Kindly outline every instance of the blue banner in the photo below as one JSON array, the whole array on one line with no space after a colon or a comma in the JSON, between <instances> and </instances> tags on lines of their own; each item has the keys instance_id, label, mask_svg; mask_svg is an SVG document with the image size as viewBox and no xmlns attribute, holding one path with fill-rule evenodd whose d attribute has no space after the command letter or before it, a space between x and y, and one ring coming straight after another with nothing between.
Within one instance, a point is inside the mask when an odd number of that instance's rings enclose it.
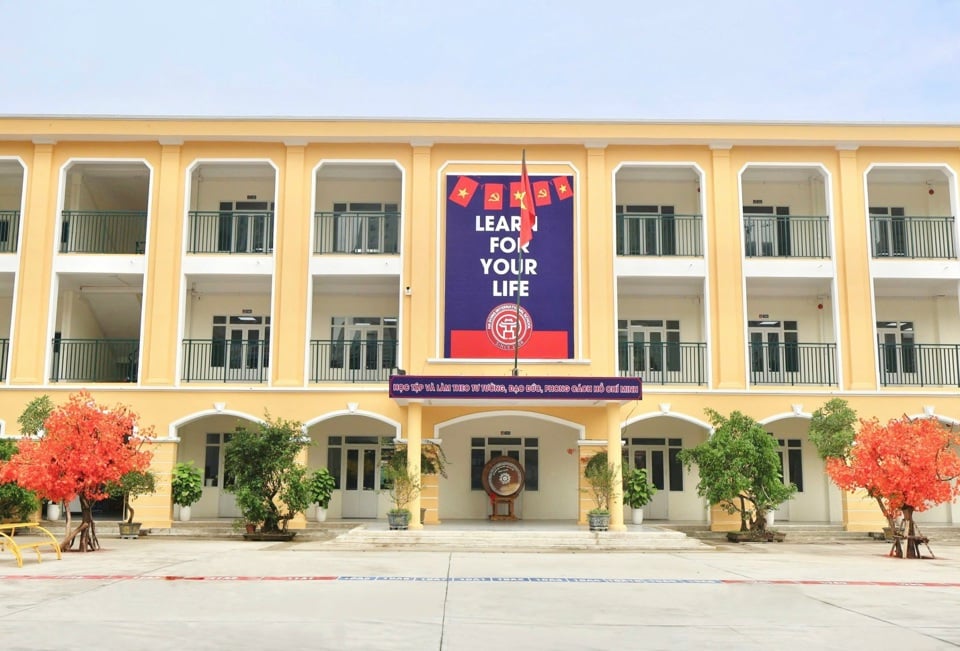
<instances>
[{"instance_id":1,"label":"blue banner","mask_svg":"<svg viewBox=\"0 0 960 651\"><path fill-rule=\"evenodd\" d=\"M554 400L628 401L642 398L641 378L631 377L528 377L512 376L507 378L484 376L426 376L396 375L389 378L389 397L404 399L480 399L503 398L507 399Z\"/></svg>"}]
</instances>

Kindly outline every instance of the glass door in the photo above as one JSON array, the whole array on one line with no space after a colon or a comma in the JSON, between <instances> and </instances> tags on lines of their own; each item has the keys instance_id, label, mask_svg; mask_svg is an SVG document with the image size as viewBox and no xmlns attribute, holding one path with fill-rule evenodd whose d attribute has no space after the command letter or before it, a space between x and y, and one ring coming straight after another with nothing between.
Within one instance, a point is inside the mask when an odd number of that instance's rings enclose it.
<instances>
[{"instance_id":1,"label":"glass door","mask_svg":"<svg viewBox=\"0 0 960 651\"><path fill-rule=\"evenodd\" d=\"M877 322L877 329L881 369L888 382L896 384L917 384L917 360L913 322Z\"/></svg>"},{"instance_id":2,"label":"glass door","mask_svg":"<svg viewBox=\"0 0 960 651\"><path fill-rule=\"evenodd\" d=\"M669 468L665 461L667 449L666 445L644 446L631 446L625 451L629 456L627 467L646 470L648 480L658 489L650 503L643 507L644 519L668 519L668 497L669 493L666 489L669 480L668 476Z\"/></svg>"},{"instance_id":3,"label":"glass door","mask_svg":"<svg viewBox=\"0 0 960 651\"><path fill-rule=\"evenodd\" d=\"M377 478L379 447L375 444L347 444L344 449L342 509L344 518L376 518L378 502Z\"/></svg>"}]
</instances>

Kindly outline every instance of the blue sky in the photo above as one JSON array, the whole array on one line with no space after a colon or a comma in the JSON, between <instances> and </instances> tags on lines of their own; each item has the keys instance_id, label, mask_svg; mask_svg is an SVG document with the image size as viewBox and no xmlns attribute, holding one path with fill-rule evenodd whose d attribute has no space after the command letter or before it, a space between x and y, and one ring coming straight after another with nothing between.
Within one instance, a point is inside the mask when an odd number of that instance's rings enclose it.
<instances>
[{"instance_id":1,"label":"blue sky","mask_svg":"<svg viewBox=\"0 0 960 651\"><path fill-rule=\"evenodd\" d=\"M244 0L74 1L0 0L0 114L55 114L574 119L621 119L960 122L960 0L646 1L491 0L470 2L422 0L262 1Z\"/></svg>"}]
</instances>

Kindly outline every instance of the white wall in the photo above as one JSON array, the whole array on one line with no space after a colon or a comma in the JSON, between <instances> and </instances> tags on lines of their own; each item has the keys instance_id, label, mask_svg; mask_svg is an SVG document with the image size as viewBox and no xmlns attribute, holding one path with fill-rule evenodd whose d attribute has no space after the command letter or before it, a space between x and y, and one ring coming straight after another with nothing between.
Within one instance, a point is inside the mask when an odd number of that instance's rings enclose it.
<instances>
[{"instance_id":1,"label":"white wall","mask_svg":"<svg viewBox=\"0 0 960 651\"><path fill-rule=\"evenodd\" d=\"M400 180L374 180L350 179L324 180L318 179L315 212L332 212L335 203L391 203L400 206L402 189Z\"/></svg>"},{"instance_id":2,"label":"white wall","mask_svg":"<svg viewBox=\"0 0 960 651\"><path fill-rule=\"evenodd\" d=\"M201 294L197 296L188 295L188 313L184 335L185 339L208 339L212 338L213 316L221 316L242 315L244 309L252 309L251 316L258 316L269 317L271 313L271 296L267 294L238 295L234 294ZM251 324L251 328L259 327L263 330L264 324L257 326Z\"/></svg>"},{"instance_id":3,"label":"white wall","mask_svg":"<svg viewBox=\"0 0 960 651\"><path fill-rule=\"evenodd\" d=\"M618 319L680 320L680 338L682 342L700 342L705 341L702 299L697 297L649 296L619 296L618 301Z\"/></svg>"},{"instance_id":4,"label":"white wall","mask_svg":"<svg viewBox=\"0 0 960 651\"><path fill-rule=\"evenodd\" d=\"M950 201L949 184L944 180L939 180L928 186L926 183L868 183L868 207L903 207L907 216L947 216L953 214ZM931 172L931 177L941 177L941 172ZM930 189L934 189L934 195L929 194Z\"/></svg>"},{"instance_id":5,"label":"white wall","mask_svg":"<svg viewBox=\"0 0 960 651\"><path fill-rule=\"evenodd\" d=\"M815 296L787 297L763 296L749 295L747 302L747 320L759 320L759 314L767 314L770 320L789 321L797 321L799 343L833 343L837 341L837 336L834 332L832 312L828 299ZM823 309L818 309L817 304L823 304Z\"/></svg>"},{"instance_id":6,"label":"white wall","mask_svg":"<svg viewBox=\"0 0 960 651\"><path fill-rule=\"evenodd\" d=\"M310 339L328 340L331 336L331 318L336 317L388 317L397 318L399 314L398 295L360 295L315 293L312 302L312 310L310 332Z\"/></svg>"},{"instance_id":7,"label":"white wall","mask_svg":"<svg viewBox=\"0 0 960 651\"><path fill-rule=\"evenodd\" d=\"M218 211L221 201L259 201L274 202L275 181L272 173L268 176L240 179L220 178L204 179L197 184L195 173L194 178L193 191L190 202L191 210L196 211ZM257 199L248 199L248 195L255 195Z\"/></svg>"},{"instance_id":8,"label":"white wall","mask_svg":"<svg viewBox=\"0 0 960 651\"><path fill-rule=\"evenodd\" d=\"M960 343L960 308L956 297L901 297L891 298L877 297L876 302L876 311L877 321L914 321L915 342L925 344Z\"/></svg>"},{"instance_id":9,"label":"white wall","mask_svg":"<svg viewBox=\"0 0 960 651\"><path fill-rule=\"evenodd\" d=\"M742 185L743 206L759 205L768 206L785 206L790 208L790 214L796 216L820 216L827 215L824 184L822 178L804 182L750 181L749 171L744 174ZM819 174L815 171L811 170L811 175ZM762 204L753 204L758 199Z\"/></svg>"},{"instance_id":10,"label":"white wall","mask_svg":"<svg viewBox=\"0 0 960 651\"><path fill-rule=\"evenodd\" d=\"M676 214L693 215L701 213L700 200L700 194L696 191L700 183L692 181L617 180L616 185L615 205L673 205Z\"/></svg>"}]
</instances>

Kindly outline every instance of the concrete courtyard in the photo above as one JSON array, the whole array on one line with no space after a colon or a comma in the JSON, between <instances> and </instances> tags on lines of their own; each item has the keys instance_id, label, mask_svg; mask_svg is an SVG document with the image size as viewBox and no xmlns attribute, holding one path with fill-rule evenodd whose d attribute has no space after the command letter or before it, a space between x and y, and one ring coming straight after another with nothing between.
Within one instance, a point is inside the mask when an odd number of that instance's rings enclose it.
<instances>
[{"instance_id":1,"label":"concrete courtyard","mask_svg":"<svg viewBox=\"0 0 960 651\"><path fill-rule=\"evenodd\" d=\"M228 540L102 539L103 550L89 554L67 553L60 562L47 552L42 563L28 555L20 569L9 552L0 552L0 638L6 651L75 648L118 649L274 649L278 648L456 650L491 649L861 649L896 648L917 651L960 647L960 546L933 546L937 559L905 560L887 558L887 543L726 545L707 551L630 553L325 552L322 541L277 544Z\"/></svg>"}]
</instances>

